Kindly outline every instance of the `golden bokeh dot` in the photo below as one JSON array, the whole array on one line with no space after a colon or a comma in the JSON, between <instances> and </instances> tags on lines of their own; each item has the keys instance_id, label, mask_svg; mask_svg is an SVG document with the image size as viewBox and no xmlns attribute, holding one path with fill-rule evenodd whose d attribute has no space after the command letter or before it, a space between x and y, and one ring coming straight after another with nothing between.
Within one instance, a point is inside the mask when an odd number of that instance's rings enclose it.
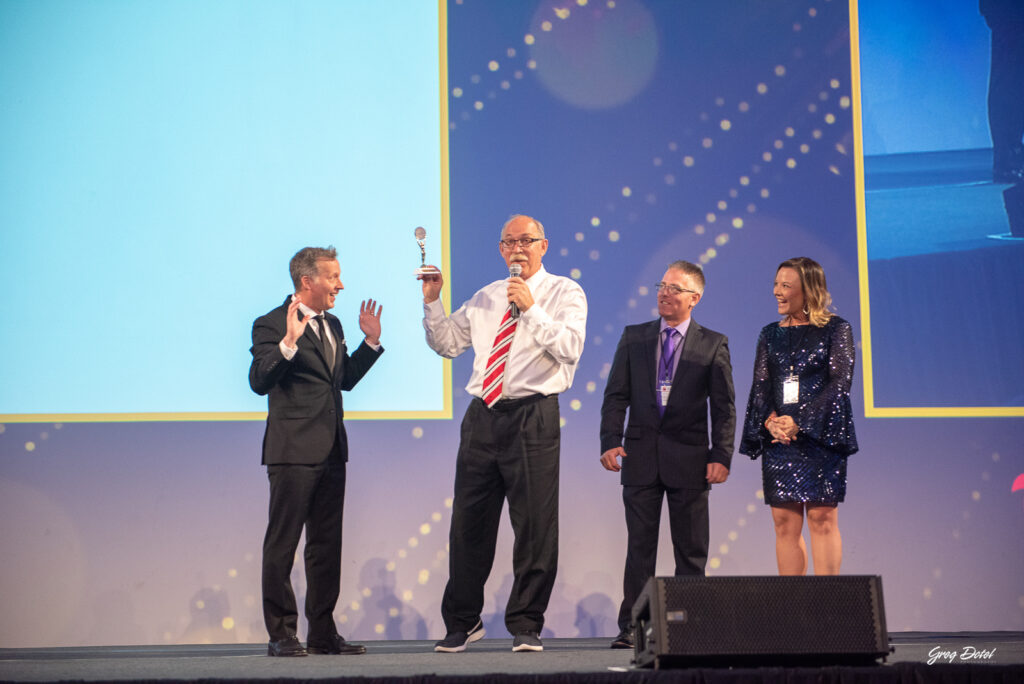
<instances>
[{"instance_id":1,"label":"golden bokeh dot","mask_svg":"<svg viewBox=\"0 0 1024 684\"><path fill-rule=\"evenodd\" d=\"M415 548L419 545L419 541L418 538L414 537L410 537L407 543L410 548Z\"/></svg>"},{"instance_id":2,"label":"golden bokeh dot","mask_svg":"<svg viewBox=\"0 0 1024 684\"><path fill-rule=\"evenodd\" d=\"M578 411L581 409L582 405L581 401L578 399L574 399L570 401L570 406L573 411Z\"/></svg>"},{"instance_id":3,"label":"golden bokeh dot","mask_svg":"<svg viewBox=\"0 0 1024 684\"><path fill-rule=\"evenodd\" d=\"M364 587L366 588L363 588L361 592L360 592L364 598L369 598L372 594L372 589L368 587Z\"/></svg>"},{"instance_id":4,"label":"golden bokeh dot","mask_svg":"<svg viewBox=\"0 0 1024 684\"><path fill-rule=\"evenodd\" d=\"M742 186L746 186L750 184L750 180L748 176L741 176L739 180L739 181Z\"/></svg>"},{"instance_id":5,"label":"golden bokeh dot","mask_svg":"<svg viewBox=\"0 0 1024 684\"><path fill-rule=\"evenodd\" d=\"M829 96L829 94L825 91L820 91L818 97L820 101L827 101Z\"/></svg>"},{"instance_id":6,"label":"golden bokeh dot","mask_svg":"<svg viewBox=\"0 0 1024 684\"><path fill-rule=\"evenodd\" d=\"M453 96L457 98L462 96L463 92L462 88L458 87L455 87L452 92Z\"/></svg>"},{"instance_id":7,"label":"golden bokeh dot","mask_svg":"<svg viewBox=\"0 0 1024 684\"><path fill-rule=\"evenodd\" d=\"M841 143L837 143L836 146L836 150L840 152L841 154L846 155L847 153L846 147Z\"/></svg>"},{"instance_id":8,"label":"golden bokeh dot","mask_svg":"<svg viewBox=\"0 0 1024 684\"><path fill-rule=\"evenodd\" d=\"M820 129L816 129L812 131L812 137L815 139L819 139L821 138L823 134L821 130Z\"/></svg>"},{"instance_id":9,"label":"golden bokeh dot","mask_svg":"<svg viewBox=\"0 0 1024 684\"><path fill-rule=\"evenodd\" d=\"M419 531L421 535L428 535L431 531L431 527L429 523L424 523L420 525Z\"/></svg>"},{"instance_id":10,"label":"golden bokeh dot","mask_svg":"<svg viewBox=\"0 0 1024 684\"><path fill-rule=\"evenodd\" d=\"M729 547L727 543L722 543L719 547L719 553L723 555L728 555L729 551Z\"/></svg>"},{"instance_id":11,"label":"golden bokeh dot","mask_svg":"<svg viewBox=\"0 0 1024 684\"><path fill-rule=\"evenodd\" d=\"M6 428L5 427L4 425L0 424L0 434L4 433Z\"/></svg>"},{"instance_id":12,"label":"golden bokeh dot","mask_svg":"<svg viewBox=\"0 0 1024 684\"><path fill-rule=\"evenodd\" d=\"M499 68L499 64L496 60L492 60L488 62L488 69L493 72L498 70Z\"/></svg>"},{"instance_id":13,"label":"golden bokeh dot","mask_svg":"<svg viewBox=\"0 0 1024 684\"><path fill-rule=\"evenodd\" d=\"M770 196L770 192L768 188L763 188L760 192L760 196L763 198L767 198Z\"/></svg>"},{"instance_id":14,"label":"golden bokeh dot","mask_svg":"<svg viewBox=\"0 0 1024 684\"><path fill-rule=\"evenodd\" d=\"M536 60L530 59L527 63L527 67L528 69L535 70L537 66Z\"/></svg>"},{"instance_id":15,"label":"golden bokeh dot","mask_svg":"<svg viewBox=\"0 0 1024 684\"><path fill-rule=\"evenodd\" d=\"M830 165L829 167L829 171L833 173L835 175L840 175L840 172L838 168L834 165Z\"/></svg>"},{"instance_id":16,"label":"golden bokeh dot","mask_svg":"<svg viewBox=\"0 0 1024 684\"><path fill-rule=\"evenodd\" d=\"M223 630L229 631L233 629L235 625L235 620L229 616L222 619L221 624Z\"/></svg>"},{"instance_id":17,"label":"golden bokeh dot","mask_svg":"<svg viewBox=\"0 0 1024 684\"><path fill-rule=\"evenodd\" d=\"M815 17L817 14L817 9L813 7L808 10L809 17L810 16Z\"/></svg>"},{"instance_id":18,"label":"golden bokeh dot","mask_svg":"<svg viewBox=\"0 0 1024 684\"><path fill-rule=\"evenodd\" d=\"M599 226L601 222L599 218L595 216L590 219L590 223L592 227L597 227Z\"/></svg>"},{"instance_id":19,"label":"golden bokeh dot","mask_svg":"<svg viewBox=\"0 0 1024 684\"><path fill-rule=\"evenodd\" d=\"M546 32L547 32L551 31L553 26L551 22L547 20L546 20L541 23L541 29Z\"/></svg>"},{"instance_id":20,"label":"golden bokeh dot","mask_svg":"<svg viewBox=\"0 0 1024 684\"><path fill-rule=\"evenodd\" d=\"M569 251L567 247L562 247L560 250L560 255L564 257L568 255Z\"/></svg>"},{"instance_id":21,"label":"golden bokeh dot","mask_svg":"<svg viewBox=\"0 0 1024 684\"><path fill-rule=\"evenodd\" d=\"M715 105L720 107L724 105L725 102L724 98L723 98L719 96L715 98Z\"/></svg>"},{"instance_id":22,"label":"golden bokeh dot","mask_svg":"<svg viewBox=\"0 0 1024 684\"><path fill-rule=\"evenodd\" d=\"M737 521L737 525L740 527L745 527L746 525L746 518L740 517Z\"/></svg>"},{"instance_id":23,"label":"golden bokeh dot","mask_svg":"<svg viewBox=\"0 0 1024 684\"><path fill-rule=\"evenodd\" d=\"M800 145L800 152L804 154L808 153L810 148L808 144L804 143Z\"/></svg>"},{"instance_id":24,"label":"golden bokeh dot","mask_svg":"<svg viewBox=\"0 0 1024 684\"><path fill-rule=\"evenodd\" d=\"M738 533L735 531L730 531L727 536L730 541L736 541L738 538Z\"/></svg>"},{"instance_id":25,"label":"golden bokeh dot","mask_svg":"<svg viewBox=\"0 0 1024 684\"><path fill-rule=\"evenodd\" d=\"M717 219L716 215L713 213L709 213L705 215L707 216L705 218L708 223L714 223Z\"/></svg>"},{"instance_id":26,"label":"golden bokeh dot","mask_svg":"<svg viewBox=\"0 0 1024 684\"><path fill-rule=\"evenodd\" d=\"M752 203L749 203L746 208L747 212L750 213L755 213L756 211L756 205Z\"/></svg>"},{"instance_id":27,"label":"golden bokeh dot","mask_svg":"<svg viewBox=\"0 0 1024 684\"><path fill-rule=\"evenodd\" d=\"M342 614L338 619L339 622L343 624L347 624L349 620L349 618L347 614Z\"/></svg>"},{"instance_id":28,"label":"golden bokeh dot","mask_svg":"<svg viewBox=\"0 0 1024 684\"><path fill-rule=\"evenodd\" d=\"M201 610L205 609L205 603L204 601L200 599L195 602L195 606L197 610Z\"/></svg>"},{"instance_id":29,"label":"golden bokeh dot","mask_svg":"<svg viewBox=\"0 0 1024 684\"><path fill-rule=\"evenodd\" d=\"M813 112L812 113L817 111L817 104L813 102L809 104L807 108L809 112Z\"/></svg>"},{"instance_id":30,"label":"golden bokeh dot","mask_svg":"<svg viewBox=\"0 0 1024 684\"><path fill-rule=\"evenodd\" d=\"M922 594L923 598L927 599L931 599L933 594L932 589L928 587L925 587L922 592Z\"/></svg>"},{"instance_id":31,"label":"golden bokeh dot","mask_svg":"<svg viewBox=\"0 0 1024 684\"><path fill-rule=\"evenodd\" d=\"M802 26L799 22L795 22L792 28L794 32L798 32L802 30Z\"/></svg>"},{"instance_id":32,"label":"golden bokeh dot","mask_svg":"<svg viewBox=\"0 0 1024 684\"><path fill-rule=\"evenodd\" d=\"M577 4L582 7L587 5L588 0L577 0Z\"/></svg>"},{"instance_id":33,"label":"golden bokeh dot","mask_svg":"<svg viewBox=\"0 0 1024 684\"><path fill-rule=\"evenodd\" d=\"M581 270L577 268L575 268L570 271L570 277L575 280L578 280L582 275Z\"/></svg>"},{"instance_id":34,"label":"golden bokeh dot","mask_svg":"<svg viewBox=\"0 0 1024 684\"><path fill-rule=\"evenodd\" d=\"M824 118L827 124L831 124L835 123L836 119L836 117L831 113L827 113Z\"/></svg>"},{"instance_id":35,"label":"golden bokeh dot","mask_svg":"<svg viewBox=\"0 0 1024 684\"><path fill-rule=\"evenodd\" d=\"M709 137L705 137L702 141L702 145L705 149L709 149L712 147L713 143L712 139Z\"/></svg>"},{"instance_id":36,"label":"golden bokeh dot","mask_svg":"<svg viewBox=\"0 0 1024 684\"><path fill-rule=\"evenodd\" d=\"M706 252L709 258L713 258L717 257L717 251L715 248L711 247Z\"/></svg>"},{"instance_id":37,"label":"golden bokeh dot","mask_svg":"<svg viewBox=\"0 0 1024 684\"><path fill-rule=\"evenodd\" d=\"M673 141L668 144L668 149L671 151L677 151L678 149L678 144L674 141Z\"/></svg>"},{"instance_id":38,"label":"golden bokeh dot","mask_svg":"<svg viewBox=\"0 0 1024 684\"><path fill-rule=\"evenodd\" d=\"M453 502L453 498L449 497L446 497L444 501L444 507L447 508L452 508Z\"/></svg>"},{"instance_id":39,"label":"golden bokeh dot","mask_svg":"<svg viewBox=\"0 0 1024 684\"><path fill-rule=\"evenodd\" d=\"M504 90L509 90L511 86L510 82L507 80L503 80L500 85L500 87Z\"/></svg>"},{"instance_id":40,"label":"golden bokeh dot","mask_svg":"<svg viewBox=\"0 0 1024 684\"><path fill-rule=\"evenodd\" d=\"M628 309L629 308L636 308L638 304L637 300L634 298L630 298L627 302Z\"/></svg>"},{"instance_id":41,"label":"golden bokeh dot","mask_svg":"<svg viewBox=\"0 0 1024 684\"><path fill-rule=\"evenodd\" d=\"M436 511L431 514L431 520L434 522L440 522L443 516L442 516L441 512L437 511Z\"/></svg>"},{"instance_id":42,"label":"golden bokeh dot","mask_svg":"<svg viewBox=\"0 0 1024 684\"><path fill-rule=\"evenodd\" d=\"M424 432L422 427L416 426L412 431L412 435L415 439L419 439L423 437Z\"/></svg>"},{"instance_id":43,"label":"golden bokeh dot","mask_svg":"<svg viewBox=\"0 0 1024 684\"><path fill-rule=\"evenodd\" d=\"M795 129L792 127L787 127L784 132L787 137L793 137L795 134Z\"/></svg>"},{"instance_id":44,"label":"golden bokeh dot","mask_svg":"<svg viewBox=\"0 0 1024 684\"><path fill-rule=\"evenodd\" d=\"M725 200L719 200L717 203L717 208L722 211L726 210L728 206Z\"/></svg>"},{"instance_id":45,"label":"golden bokeh dot","mask_svg":"<svg viewBox=\"0 0 1024 684\"><path fill-rule=\"evenodd\" d=\"M738 106L738 110L741 112L745 112L749 111L750 107L749 103L743 101L741 102L740 102Z\"/></svg>"},{"instance_id":46,"label":"golden bokeh dot","mask_svg":"<svg viewBox=\"0 0 1024 684\"><path fill-rule=\"evenodd\" d=\"M694 226L694 233L698 235L702 235L706 232L705 226L701 224L698 224Z\"/></svg>"},{"instance_id":47,"label":"golden bokeh dot","mask_svg":"<svg viewBox=\"0 0 1024 684\"><path fill-rule=\"evenodd\" d=\"M757 490L755 493L755 498L762 501L764 500L764 494L763 490ZM752 513L753 509L751 508L747 510L750 510Z\"/></svg>"},{"instance_id":48,"label":"golden bokeh dot","mask_svg":"<svg viewBox=\"0 0 1024 684\"><path fill-rule=\"evenodd\" d=\"M971 494L971 498L975 501L979 501L981 497L981 495L980 491L974 490Z\"/></svg>"},{"instance_id":49,"label":"golden bokeh dot","mask_svg":"<svg viewBox=\"0 0 1024 684\"><path fill-rule=\"evenodd\" d=\"M770 162L772 159L772 153L769 151L767 151L762 154L762 159L766 162Z\"/></svg>"},{"instance_id":50,"label":"golden bokeh dot","mask_svg":"<svg viewBox=\"0 0 1024 684\"><path fill-rule=\"evenodd\" d=\"M376 634L383 634L385 630L385 626L380 623L378 623L374 625L374 630Z\"/></svg>"},{"instance_id":51,"label":"golden bokeh dot","mask_svg":"<svg viewBox=\"0 0 1024 684\"><path fill-rule=\"evenodd\" d=\"M600 256L600 254L598 250L591 250L588 255L591 260L595 261L599 260Z\"/></svg>"},{"instance_id":52,"label":"golden bokeh dot","mask_svg":"<svg viewBox=\"0 0 1024 684\"><path fill-rule=\"evenodd\" d=\"M559 426L560 428L564 428L566 425L566 420L564 417L560 417Z\"/></svg>"},{"instance_id":53,"label":"golden bokeh dot","mask_svg":"<svg viewBox=\"0 0 1024 684\"><path fill-rule=\"evenodd\" d=\"M389 572L394 572L397 566L395 562L393 561L388 561L385 566L386 570Z\"/></svg>"},{"instance_id":54,"label":"golden bokeh dot","mask_svg":"<svg viewBox=\"0 0 1024 684\"><path fill-rule=\"evenodd\" d=\"M620 233L614 230L609 232L608 237L609 241L614 242L619 241L620 237Z\"/></svg>"},{"instance_id":55,"label":"golden bokeh dot","mask_svg":"<svg viewBox=\"0 0 1024 684\"><path fill-rule=\"evenodd\" d=\"M424 585L429 582L430 574L429 570L425 569L421 569L418 573L418 580L417 580L420 585Z\"/></svg>"},{"instance_id":56,"label":"golden bokeh dot","mask_svg":"<svg viewBox=\"0 0 1024 684\"><path fill-rule=\"evenodd\" d=\"M747 513L753 513L757 510L755 505L751 503L746 506L746 509Z\"/></svg>"},{"instance_id":57,"label":"golden bokeh dot","mask_svg":"<svg viewBox=\"0 0 1024 684\"><path fill-rule=\"evenodd\" d=\"M763 83L759 83L756 88L758 93L760 94L764 94L768 91L767 85Z\"/></svg>"},{"instance_id":58,"label":"golden bokeh dot","mask_svg":"<svg viewBox=\"0 0 1024 684\"><path fill-rule=\"evenodd\" d=\"M728 193L731 198L737 198L738 196L738 191L734 188L729 190L729 193Z\"/></svg>"},{"instance_id":59,"label":"golden bokeh dot","mask_svg":"<svg viewBox=\"0 0 1024 684\"><path fill-rule=\"evenodd\" d=\"M723 131L727 131L731 129L732 124L731 123L728 119L723 119L720 123L720 127Z\"/></svg>"},{"instance_id":60,"label":"golden bokeh dot","mask_svg":"<svg viewBox=\"0 0 1024 684\"><path fill-rule=\"evenodd\" d=\"M393 607L389 608L388 613L389 617L393 618L398 617L400 612L398 608L396 607Z\"/></svg>"},{"instance_id":61,"label":"golden bokeh dot","mask_svg":"<svg viewBox=\"0 0 1024 684\"><path fill-rule=\"evenodd\" d=\"M402 594L402 600L408 602L413 600L413 592L410 590L404 590Z\"/></svg>"},{"instance_id":62,"label":"golden bokeh dot","mask_svg":"<svg viewBox=\"0 0 1024 684\"><path fill-rule=\"evenodd\" d=\"M830 87L834 89L838 89L840 85L840 80L834 78L830 80Z\"/></svg>"},{"instance_id":63,"label":"golden bokeh dot","mask_svg":"<svg viewBox=\"0 0 1024 684\"><path fill-rule=\"evenodd\" d=\"M840 107L844 109L848 109L850 107L851 103L849 96L842 96L840 99Z\"/></svg>"},{"instance_id":64,"label":"golden bokeh dot","mask_svg":"<svg viewBox=\"0 0 1024 684\"><path fill-rule=\"evenodd\" d=\"M785 67L782 65L777 65L774 70L775 76L781 77L785 75L786 71Z\"/></svg>"},{"instance_id":65,"label":"golden bokeh dot","mask_svg":"<svg viewBox=\"0 0 1024 684\"><path fill-rule=\"evenodd\" d=\"M676 181L676 178L674 174L666 174L664 177L664 182L668 185L674 185Z\"/></svg>"},{"instance_id":66,"label":"golden bokeh dot","mask_svg":"<svg viewBox=\"0 0 1024 684\"><path fill-rule=\"evenodd\" d=\"M516 49L511 47L506 50L506 53L507 57L512 58L516 56Z\"/></svg>"},{"instance_id":67,"label":"golden bokeh dot","mask_svg":"<svg viewBox=\"0 0 1024 684\"><path fill-rule=\"evenodd\" d=\"M796 167L797 164L795 159L791 158L788 158L786 162L786 166L791 169Z\"/></svg>"},{"instance_id":68,"label":"golden bokeh dot","mask_svg":"<svg viewBox=\"0 0 1024 684\"><path fill-rule=\"evenodd\" d=\"M718 557L714 557L709 560L709 565L711 569L718 569L721 565L721 561Z\"/></svg>"},{"instance_id":69,"label":"golden bokeh dot","mask_svg":"<svg viewBox=\"0 0 1024 684\"><path fill-rule=\"evenodd\" d=\"M716 245L720 246L724 246L728 241L730 237L726 234L721 234L715 238Z\"/></svg>"},{"instance_id":70,"label":"golden bokeh dot","mask_svg":"<svg viewBox=\"0 0 1024 684\"><path fill-rule=\"evenodd\" d=\"M234 568L230 568L227 572L228 577L233 578L237 578L238 574L238 570Z\"/></svg>"},{"instance_id":71,"label":"golden bokeh dot","mask_svg":"<svg viewBox=\"0 0 1024 684\"><path fill-rule=\"evenodd\" d=\"M484 106L483 102L478 100L474 102L474 108L478 111L482 110Z\"/></svg>"},{"instance_id":72,"label":"golden bokeh dot","mask_svg":"<svg viewBox=\"0 0 1024 684\"><path fill-rule=\"evenodd\" d=\"M403 559L407 557L407 551L404 549L399 549L396 554L399 558Z\"/></svg>"},{"instance_id":73,"label":"golden bokeh dot","mask_svg":"<svg viewBox=\"0 0 1024 684\"><path fill-rule=\"evenodd\" d=\"M695 162L694 158L688 155L683 157L683 162L684 166L688 167L692 167Z\"/></svg>"},{"instance_id":74,"label":"golden bokeh dot","mask_svg":"<svg viewBox=\"0 0 1024 684\"><path fill-rule=\"evenodd\" d=\"M513 75L515 79L519 79L520 80L522 79L524 74L521 70L516 70Z\"/></svg>"},{"instance_id":75,"label":"golden bokeh dot","mask_svg":"<svg viewBox=\"0 0 1024 684\"><path fill-rule=\"evenodd\" d=\"M780 139L774 141L773 146L777 149L782 149L784 145L783 141Z\"/></svg>"},{"instance_id":76,"label":"golden bokeh dot","mask_svg":"<svg viewBox=\"0 0 1024 684\"><path fill-rule=\"evenodd\" d=\"M31 452L35 450L36 446L35 442L29 441L25 443L24 447L26 451Z\"/></svg>"},{"instance_id":77,"label":"golden bokeh dot","mask_svg":"<svg viewBox=\"0 0 1024 684\"><path fill-rule=\"evenodd\" d=\"M555 8L554 10L558 18L563 20L567 19L570 15L570 8Z\"/></svg>"},{"instance_id":78,"label":"golden bokeh dot","mask_svg":"<svg viewBox=\"0 0 1024 684\"><path fill-rule=\"evenodd\" d=\"M653 165L657 167L659 167L662 165L663 161L661 157L655 157L652 161Z\"/></svg>"},{"instance_id":79,"label":"golden bokeh dot","mask_svg":"<svg viewBox=\"0 0 1024 684\"><path fill-rule=\"evenodd\" d=\"M606 6L610 9L615 9L616 5L616 4L615 0L609 0L607 1Z\"/></svg>"},{"instance_id":80,"label":"golden bokeh dot","mask_svg":"<svg viewBox=\"0 0 1024 684\"><path fill-rule=\"evenodd\" d=\"M733 227L739 229L743 228L744 222L742 218L738 217L734 217L732 221Z\"/></svg>"},{"instance_id":81,"label":"golden bokeh dot","mask_svg":"<svg viewBox=\"0 0 1024 684\"><path fill-rule=\"evenodd\" d=\"M628 186L624 186L621 191L622 196L625 197L630 197L632 194L632 189Z\"/></svg>"},{"instance_id":82,"label":"golden bokeh dot","mask_svg":"<svg viewBox=\"0 0 1024 684\"><path fill-rule=\"evenodd\" d=\"M574 235L574 239L578 242L580 242L584 241L585 237L584 233L580 232L576 232Z\"/></svg>"}]
</instances>

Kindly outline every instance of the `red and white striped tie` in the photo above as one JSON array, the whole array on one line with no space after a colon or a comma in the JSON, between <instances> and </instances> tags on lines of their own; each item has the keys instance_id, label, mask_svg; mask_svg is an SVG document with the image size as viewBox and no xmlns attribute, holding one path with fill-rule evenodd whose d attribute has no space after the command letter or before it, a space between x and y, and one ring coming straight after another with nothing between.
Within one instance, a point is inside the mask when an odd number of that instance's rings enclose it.
<instances>
[{"instance_id":1,"label":"red and white striped tie","mask_svg":"<svg viewBox=\"0 0 1024 684\"><path fill-rule=\"evenodd\" d=\"M499 401L502 395L505 368L513 338L517 325L518 319L511 316L511 308L508 308L502 319L489 356L483 380L483 400L489 408Z\"/></svg>"}]
</instances>

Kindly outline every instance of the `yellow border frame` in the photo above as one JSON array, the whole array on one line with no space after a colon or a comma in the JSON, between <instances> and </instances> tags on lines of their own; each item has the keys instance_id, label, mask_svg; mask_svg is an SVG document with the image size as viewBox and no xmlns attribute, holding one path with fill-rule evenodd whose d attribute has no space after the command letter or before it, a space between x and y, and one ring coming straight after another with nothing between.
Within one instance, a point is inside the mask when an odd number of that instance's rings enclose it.
<instances>
[{"instance_id":1,"label":"yellow border frame","mask_svg":"<svg viewBox=\"0 0 1024 684\"><path fill-rule=\"evenodd\" d=\"M1024 407L919 407L901 408L876 406L874 400L870 307L866 228L866 208L864 178L861 95L859 63L859 21L857 0L849 0L851 67L851 94L853 106L854 152L859 285L862 341L865 417L1001 417L1024 416Z\"/></svg>"},{"instance_id":2,"label":"yellow border frame","mask_svg":"<svg viewBox=\"0 0 1024 684\"><path fill-rule=\"evenodd\" d=\"M0 423L69 423L92 422L165 422L192 421L197 422L266 420L267 411L253 412L164 412L142 413L84 413L62 414L0 414ZM440 107L441 222L441 244L442 264L449 265L450 244L449 142L447 84L447 0L438 0L439 103ZM346 419L361 420L397 420L448 419L453 418L452 375L452 361L442 358L443 408L436 411L354 411L346 413ZM450 274L443 285L443 301L450 301Z\"/></svg>"}]
</instances>

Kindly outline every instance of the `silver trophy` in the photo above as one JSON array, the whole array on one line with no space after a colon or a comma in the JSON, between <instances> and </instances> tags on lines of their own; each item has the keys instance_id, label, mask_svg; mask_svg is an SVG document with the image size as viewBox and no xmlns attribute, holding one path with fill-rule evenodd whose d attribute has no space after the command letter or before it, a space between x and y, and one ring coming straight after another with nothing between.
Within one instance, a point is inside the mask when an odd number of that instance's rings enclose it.
<instances>
[{"instance_id":1,"label":"silver trophy","mask_svg":"<svg viewBox=\"0 0 1024 684\"><path fill-rule=\"evenodd\" d=\"M416 240L419 245L421 253L421 267L415 270L415 275L429 275L441 273L435 266L427 266L425 262L426 261L425 244L426 232L423 227L417 227L414 232Z\"/></svg>"}]
</instances>

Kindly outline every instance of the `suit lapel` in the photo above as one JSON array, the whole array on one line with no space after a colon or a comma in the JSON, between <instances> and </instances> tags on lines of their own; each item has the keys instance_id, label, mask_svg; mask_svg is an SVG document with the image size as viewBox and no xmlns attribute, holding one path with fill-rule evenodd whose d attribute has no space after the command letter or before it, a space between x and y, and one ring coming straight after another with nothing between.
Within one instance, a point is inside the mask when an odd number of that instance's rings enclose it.
<instances>
[{"instance_id":1,"label":"suit lapel","mask_svg":"<svg viewBox=\"0 0 1024 684\"><path fill-rule=\"evenodd\" d=\"M691 319L687 332L683 340L683 346L680 351L679 360L673 379L673 387L677 386L682 380L686 371L692 364L684 362L694 360L697 356L696 351L703 342L703 334L701 326Z\"/></svg>"},{"instance_id":2,"label":"suit lapel","mask_svg":"<svg viewBox=\"0 0 1024 684\"><path fill-rule=\"evenodd\" d=\"M659 343L660 318L648 323L644 331L641 344L642 348L642 360L645 376L649 381L645 384L650 393L651 401L656 404L658 400L656 388L657 380L657 359L656 350Z\"/></svg>"}]
</instances>

